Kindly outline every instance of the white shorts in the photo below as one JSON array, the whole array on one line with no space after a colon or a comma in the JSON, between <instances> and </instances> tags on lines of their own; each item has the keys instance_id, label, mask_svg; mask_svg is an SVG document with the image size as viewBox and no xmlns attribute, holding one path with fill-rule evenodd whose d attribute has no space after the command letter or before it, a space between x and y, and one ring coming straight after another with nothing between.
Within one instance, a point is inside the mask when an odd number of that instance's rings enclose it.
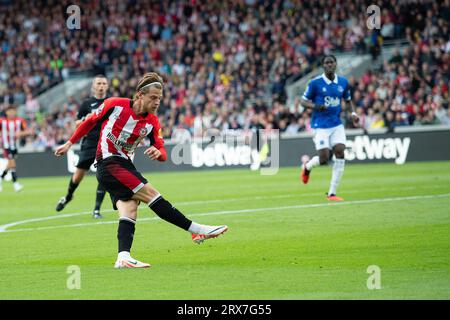
<instances>
[{"instance_id":1,"label":"white shorts","mask_svg":"<svg viewBox=\"0 0 450 320\"><path fill-rule=\"evenodd\" d=\"M315 144L316 150L325 149L332 149L335 145L340 144L346 144L346 138L344 126L342 124L332 128L320 128L314 129L314 136L313 140Z\"/></svg>"}]
</instances>

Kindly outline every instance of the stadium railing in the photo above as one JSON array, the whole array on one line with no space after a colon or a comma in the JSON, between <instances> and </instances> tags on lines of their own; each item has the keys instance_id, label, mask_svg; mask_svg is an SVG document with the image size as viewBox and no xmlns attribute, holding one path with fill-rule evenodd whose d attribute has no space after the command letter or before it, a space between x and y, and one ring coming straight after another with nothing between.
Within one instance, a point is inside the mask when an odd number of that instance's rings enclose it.
<instances>
[{"instance_id":1,"label":"stadium railing","mask_svg":"<svg viewBox=\"0 0 450 320\"><path fill-rule=\"evenodd\" d=\"M66 103L69 97L78 97L82 92L86 92L89 88L91 84L93 78L84 76L78 77L74 76L65 80L54 87L46 91L37 97L38 102L43 109L44 113L50 113L58 109L61 109L62 104Z\"/></svg>"}]
</instances>

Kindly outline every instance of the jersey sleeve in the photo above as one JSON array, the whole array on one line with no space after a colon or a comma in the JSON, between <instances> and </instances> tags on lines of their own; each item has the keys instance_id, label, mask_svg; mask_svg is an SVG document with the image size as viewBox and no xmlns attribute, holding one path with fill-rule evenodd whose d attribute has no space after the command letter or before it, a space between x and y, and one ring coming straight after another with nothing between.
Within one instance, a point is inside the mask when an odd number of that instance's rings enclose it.
<instances>
[{"instance_id":1,"label":"jersey sleeve","mask_svg":"<svg viewBox=\"0 0 450 320\"><path fill-rule=\"evenodd\" d=\"M21 118L21 130L23 131L27 130L27 124L25 119Z\"/></svg>"},{"instance_id":2,"label":"jersey sleeve","mask_svg":"<svg viewBox=\"0 0 450 320\"><path fill-rule=\"evenodd\" d=\"M161 128L158 120L157 119L154 125L154 128L151 133L149 137L151 141L153 146L161 152L161 156L157 159L160 161L166 161L167 159L167 154L166 150L164 146L164 142L162 132L162 128Z\"/></svg>"},{"instance_id":3,"label":"jersey sleeve","mask_svg":"<svg viewBox=\"0 0 450 320\"><path fill-rule=\"evenodd\" d=\"M347 81L346 86L344 90L343 96L344 100L349 101L351 100L351 95L349 83Z\"/></svg>"},{"instance_id":4,"label":"jersey sleeve","mask_svg":"<svg viewBox=\"0 0 450 320\"><path fill-rule=\"evenodd\" d=\"M311 80L308 84L306 89L302 97L305 100L313 100L315 96L315 88L313 80L312 82Z\"/></svg>"},{"instance_id":5,"label":"jersey sleeve","mask_svg":"<svg viewBox=\"0 0 450 320\"><path fill-rule=\"evenodd\" d=\"M73 144L77 142L94 128L97 123L102 121L112 112L113 108L113 104L106 100L99 107L86 118L75 131L69 141Z\"/></svg>"}]
</instances>

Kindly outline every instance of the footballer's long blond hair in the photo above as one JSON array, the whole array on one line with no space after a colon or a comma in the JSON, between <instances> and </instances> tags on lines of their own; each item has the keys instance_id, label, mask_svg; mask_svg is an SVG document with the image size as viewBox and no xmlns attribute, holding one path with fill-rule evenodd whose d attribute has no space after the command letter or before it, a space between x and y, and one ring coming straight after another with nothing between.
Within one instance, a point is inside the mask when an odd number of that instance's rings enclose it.
<instances>
[{"instance_id":1,"label":"footballer's long blond hair","mask_svg":"<svg viewBox=\"0 0 450 320\"><path fill-rule=\"evenodd\" d=\"M150 87L154 85L156 87L162 89L164 81L162 77L158 74L154 72L149 72L144 75L138 82L136 89L136 93L141 92L146 93Z\"/></svg>"}]
</instances>

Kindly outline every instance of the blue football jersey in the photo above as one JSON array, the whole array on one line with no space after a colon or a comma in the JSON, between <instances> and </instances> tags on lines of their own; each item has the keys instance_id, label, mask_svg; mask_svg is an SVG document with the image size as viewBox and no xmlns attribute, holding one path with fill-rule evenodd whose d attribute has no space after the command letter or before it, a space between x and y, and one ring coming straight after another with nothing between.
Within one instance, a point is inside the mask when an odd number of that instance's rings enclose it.
<instances>
[{"instance_id":1,"label":"blue football jersey","mask_svg":"<svg viewBox=\"0 0 450 320\"><path fill-rule=\"evenodd\" d=\"M341 99L343 98L347 101L351 100L351 96L347 79L336 74L333 81L329 80L324 73L309 82L302 98L306 100L310 100L317 105L323 105L327 107L327 109L323 111L318 111L314 110L312 114L311 125L312 128L331 128L342 124L340 119L341 107Z\"/></svg>"}]
</instances>

